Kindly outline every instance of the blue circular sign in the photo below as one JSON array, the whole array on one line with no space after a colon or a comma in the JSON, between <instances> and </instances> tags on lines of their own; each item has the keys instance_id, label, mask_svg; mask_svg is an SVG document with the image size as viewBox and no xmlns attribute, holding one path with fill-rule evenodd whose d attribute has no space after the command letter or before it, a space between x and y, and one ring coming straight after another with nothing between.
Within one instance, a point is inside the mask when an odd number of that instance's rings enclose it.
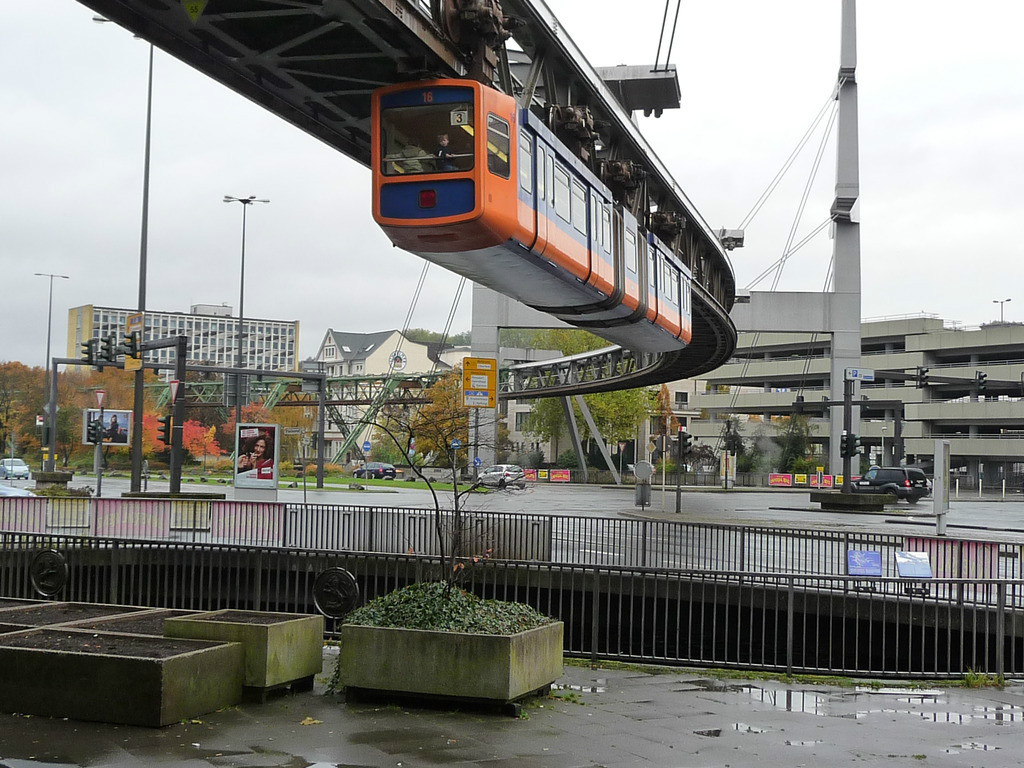
<instances>
[{"instance_id":1,"label":"blue circular sign","mask_svg":"<svg viewBox=\"0 0 1024 768\"><path fill-rule=\"evenodd\" d=\"M474 466L478 467L482 465L482 461L479 457L475 457L473 461Z\"/></svg>"},{"instance_id":2,"label":"blue circular sign","mask_svg":"<svg viewBox=\"0 0 1024 768\"><path fill-rule=\"evenodd\" d=\"M363 442L362 448L364 453L369 453L372 447L371 442L367 440Z\"/></svg>"},{"instance_id":3,"label":"blue circular sign","mask_svg":"<svg viewBox=\"0 0 1024 768\"><path fill-rule=\"evenodd\" d=\"M462 444L460 439L456 438L451 441L451 448L456 449L461 448Z\"/></svg>"}]
</instances>

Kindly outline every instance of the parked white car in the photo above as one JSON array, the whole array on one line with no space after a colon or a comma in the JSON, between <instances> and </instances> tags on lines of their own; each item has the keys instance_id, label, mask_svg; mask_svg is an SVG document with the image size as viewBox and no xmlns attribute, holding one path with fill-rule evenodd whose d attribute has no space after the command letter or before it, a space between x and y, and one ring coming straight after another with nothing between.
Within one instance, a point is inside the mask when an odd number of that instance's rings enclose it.
<instances>
[{"instance_id":1,"label":"parked white car","mask_svg":"<svg viewBox=\"0 0 1024 768\"><path fill-rule=\"evenodd\" d=\"M521 489L526 488L526 483L523 469L516 465L494 465L483 470L478 477L478 481L482 486L495 487L501 489L512 486Z\"/></svg>"},{"instance_id":2,"label":"parked white car","mask_svg":"<svg viewBox=\"0 0 1024 768\"><path fill-rule=\"evenodd\" d=\"M30 470L25 461L19 458L6 458L0 460L0 479L30 479Z\"/></svg>"}]
</instances>

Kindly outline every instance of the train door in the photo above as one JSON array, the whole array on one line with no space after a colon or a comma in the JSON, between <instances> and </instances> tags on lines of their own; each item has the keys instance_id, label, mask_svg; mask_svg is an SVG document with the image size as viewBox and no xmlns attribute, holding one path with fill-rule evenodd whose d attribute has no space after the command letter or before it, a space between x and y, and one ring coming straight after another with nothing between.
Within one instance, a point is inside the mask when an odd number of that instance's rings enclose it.
<instances>
[{"instance_id":1,"label":"train door","mask_svg":"<svg viewBox=\"0 0 1024 768\"><path fill-rule=\"evenodd\" d=\"M647 318L652 322L656 322L660 306L659 294L658 253L653 244L649 243L647 237L638 238L643 261L646 267L647 297Z\"/></svg>"},{"instance_id":2,"label":"train door","mask_svg":"<svg viewBox=\"0 0 1024 768\"><path fill-rule=\"evenodd\" d=\"M551 149L538 138L536 144L536 180L535 184L536 194L534 202L536 214L536 236L533 251L541 256L546 248L550 219L554 214L551 187Z\"/></svg>"},{"instance_id":3,"label":"train door","mask_svg":"<svg viewBox=\"0 0 1024 768\"><path fill-rule=\"evenodd\" d=\"M519 193L518 216L519 230L516 235L516 240L532 251L537 239L537 225L536 176L534 160L535 152L533 134L519 126L519 157L518 161L519 175Z\"/></svg>"}]
</instances>

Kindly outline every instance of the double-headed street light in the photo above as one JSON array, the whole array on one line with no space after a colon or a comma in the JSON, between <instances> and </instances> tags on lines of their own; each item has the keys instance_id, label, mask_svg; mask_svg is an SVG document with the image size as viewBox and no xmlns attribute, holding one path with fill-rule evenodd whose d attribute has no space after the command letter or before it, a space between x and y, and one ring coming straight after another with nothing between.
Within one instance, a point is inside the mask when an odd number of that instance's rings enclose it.
<instances>
[{"instance_id":1,"label":"double-headed street light","mask_svg":"<svg viewBox=\"0 0 1024 768\"><path fill-rule=\"evenodd\" d=\"M998 303L1000 306L1000 323L1004 323L1004 304L1013 300L1010 298L1000 300L993 300L993 303Z\"/></svg>"},{"instance_id":2,"label":"double-headed street light","mask_svg":"<svg viewBox=\"0 0 1024 768\"><path fill-rule=\"evenodd\" d=\"M34 273L35 276L49 277L48 315L45 366L46 375L47 411L46 424L51 431L50 440L45 442L52 448L47 451L47 458L43 464L44 470L52 470L54 466L54 457L52 449L55 439L54 433L56 426L56 387L51 384L51 345L53 278L71 279L66 275L47 273Z\"/></svg>"},{"instance_id":3,"label":"double-headed street light","mask_svg":"<svg viewBox=\"0 0 1024 768\"><path fill-rule=\"evenodd\" d=\"M141 204L141 230L139 260L138 311L144 314L146 307L148 228L152 113L154 56L154 45L149 44L147 98L145 132L142 199ZM145 372L143 366L135 372L134 383L133 416L131 443L131 478L130 491L139 492L142 488L143 419ZM94 16L93 21L102 25L111 21L101 16ZM145 341L145 322L144 319L140 341Z\"/></svg>"},{"instance_id":4,"label":"double-headed street light","mask_svg":"<svg viewBox=\"0 0 1024 768\"><path fill-rule=\"evenodd\" d=\"M258 199L254 196L243 198L225 195L223 199L225 203L237 202L241 204L243 212L241 242L240 297L239 301L236 368L245 368L244 347L244 302L245 268L246 216L248 207L255 203L269 203L269 199ZM244 403L241 374L236 374L235 378L236 400L236 424L241 422L241 410Z\"/></svg>"}]
</instances>

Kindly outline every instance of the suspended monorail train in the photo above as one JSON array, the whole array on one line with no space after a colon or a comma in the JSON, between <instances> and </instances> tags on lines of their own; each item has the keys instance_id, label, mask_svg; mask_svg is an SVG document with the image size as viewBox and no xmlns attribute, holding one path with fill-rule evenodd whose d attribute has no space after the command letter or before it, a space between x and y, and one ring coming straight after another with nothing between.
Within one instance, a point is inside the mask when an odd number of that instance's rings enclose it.
<instances>
[{"instance_id":1,"label":"suspended monorail train","mask_svg":"<svg viewBox=\"0 0 1024 768\"><path fill-rule=\"evenodd\" d=\"M614 202L611 192L538 118L507 95L474 81L442 79L388 86L374 92L372 102L373 216L395 245L544 312L630 349L654 352L678 351L691 339L691 273L658 238L647 232L630 212Z\"/></svg>"}]
</instances>

